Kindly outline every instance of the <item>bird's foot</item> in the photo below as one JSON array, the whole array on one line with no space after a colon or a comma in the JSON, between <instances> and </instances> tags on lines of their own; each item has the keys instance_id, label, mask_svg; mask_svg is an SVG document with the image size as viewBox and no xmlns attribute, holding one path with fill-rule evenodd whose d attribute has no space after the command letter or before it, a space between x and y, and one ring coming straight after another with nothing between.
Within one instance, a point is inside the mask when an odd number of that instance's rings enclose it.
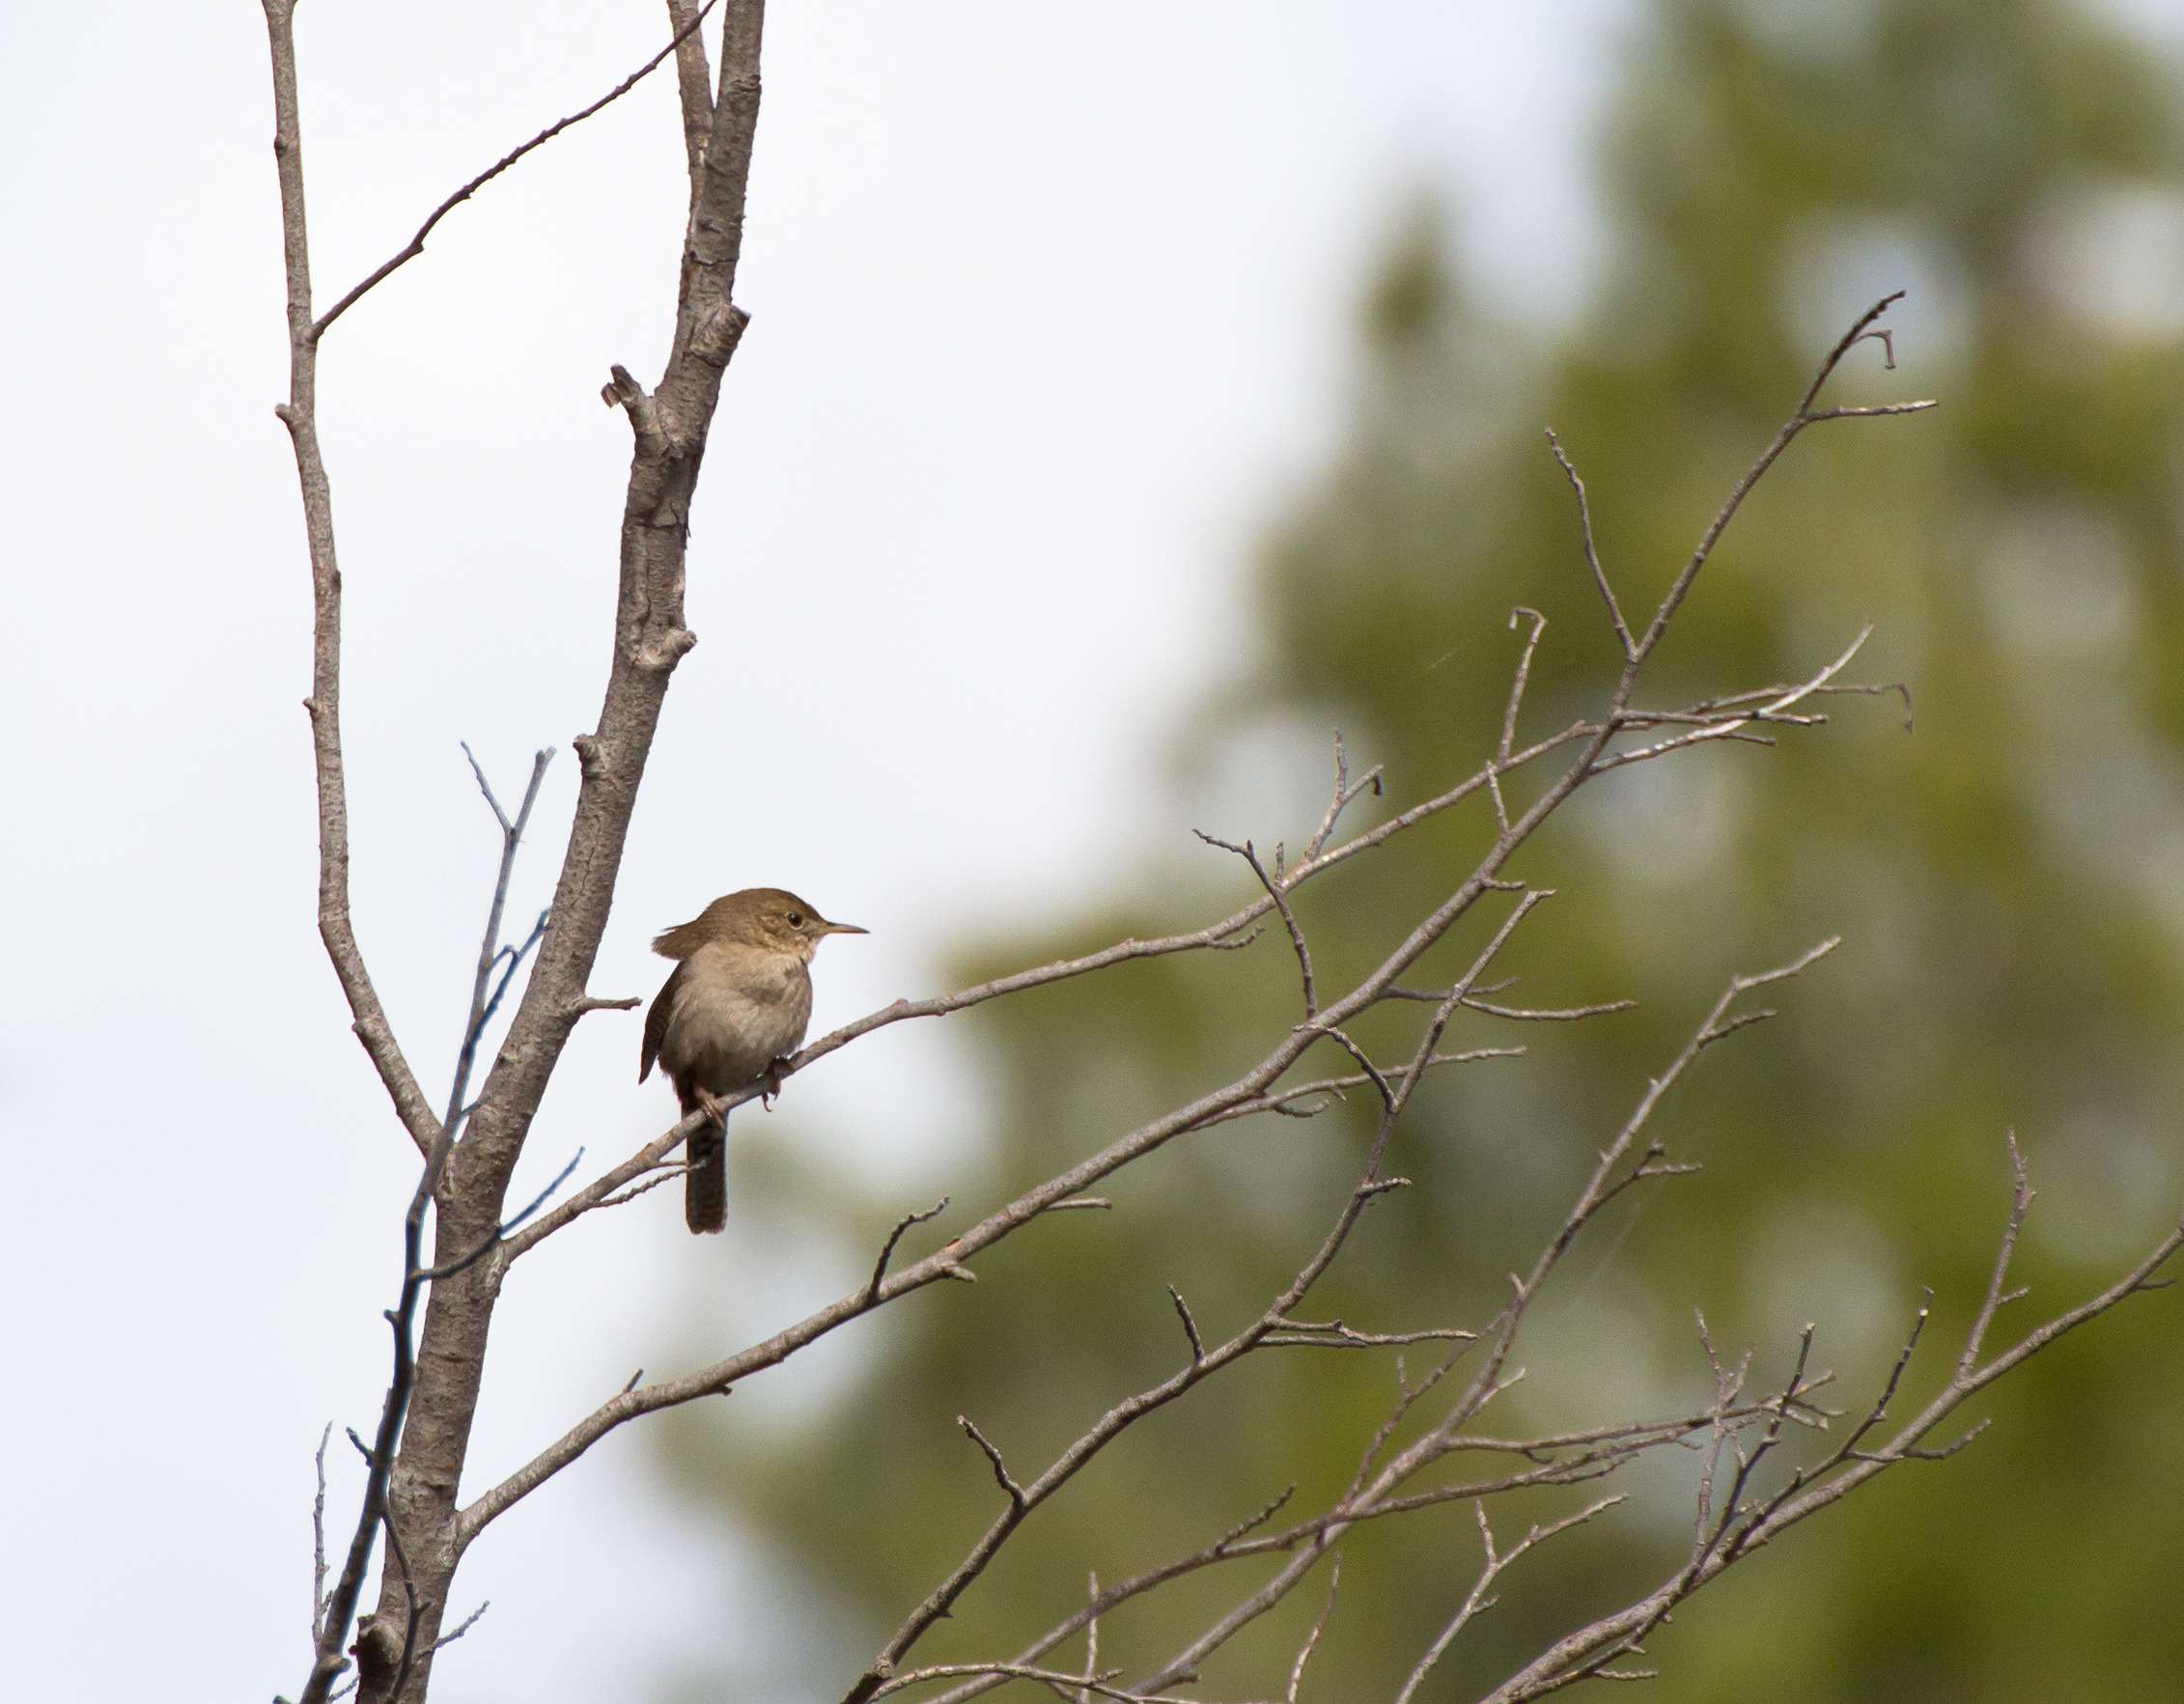
<instances>
[{"instance_id":1,"label":"bird's foot","mask_svg":"<svg viewBox=\"0 0 2184 1704\"><path fill-rule=\"evenodd\" d=\"M759 1078L762 1094L762 1104L769 1110L782 1089L782 1069L788 1062L786 1055L776 1058Z\"/></svg>"},{"instance_id":2,"label":"bird's foot","mask_svg":"<svg viewBox=\"0 0 2184 1704\"><path fill-rule=\"evenodd\" d=\"M727 1110L724 1099L702 1087L695 1087L692 1092L698 1107L708 1118L724 1130Z\"/></svg>"}]
</instances>

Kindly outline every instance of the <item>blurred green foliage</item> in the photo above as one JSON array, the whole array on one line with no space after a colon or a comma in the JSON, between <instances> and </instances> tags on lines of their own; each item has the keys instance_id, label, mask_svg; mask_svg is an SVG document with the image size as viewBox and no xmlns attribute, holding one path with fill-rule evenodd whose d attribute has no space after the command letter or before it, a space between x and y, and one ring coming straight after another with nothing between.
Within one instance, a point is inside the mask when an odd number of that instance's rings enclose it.
<instances>
[{"instance_id":1,"label":"blurred green foliage","mask_svg":"<svg viewBox=\"0 0 2184 1704\"><path fill-rule=\"evenodd\" d=\"M1447 787L1489 752L1518 646L1511 604L1548 615L1523 727L1540 734L1604 699L1619 657L1581 557L1573 500L1539 433L1552 424L1589 483L1600 551L1638 620L1844 325L1898 287L1894 372L1870 344L1850 358L1833 400L1943 399L1927 415L1819 426L1798 442L1732 526L1640 691L1656 706L1809 675L1873 619L1858 676L1909 686L1916 733L1893 699L1834 699L1830 727L1628 769L1587 791L1513 866L1556 893L1503 957L1530 1004L1637 997L1636 1013L1523 1033L1467 1015L1452 1044L1528 1043L1527 1058L1444 1074L1405 1123L1393 1165L1415 1185L1376 1209L1308 1311L1384 1329L1483 1321L1567 1207L1585 1165L1734 970L1769 966L1839 931L1845 945L1773 1001L1783 1016L1710 1054L1660 1118L1673 1157L1704 1163L1593 1229L1539 1310L1497 1429L1598 1422L1704 1401L1692 1309L1778 1379L1806 1319L1847 1407L1869 1399L1928 1284L1937 1325L1909 1394L1931 1390L1984 1280L2006 1203L2003 1128L2020 1131L2040 1190L2004 1330L2069 1306L2158 1236L2177 1211L2184 868L2184 344L2142 274L2184 203L2184 126L2173 70L2075 8L2034 0L1898 0L1807 6L1662 4L1636 50L1603 156L1615 250L1597 308L1557 348L1533 349L1468 302L1422 213L1372 292L1349 448L1271 541L1255 589L1264 639L1256 668L1188 735L1196 762L1260 813L1203 826L1264 846L1308 833L1298 766L1323 779L1329 725L1387 772L1390 810ZM2153 1297L2066 1341L1972 1410L1995 1425L1951 1464L1903 1468L1732 1573L1654 1640L1658 1700L2113 1700L2175 1696L2184 1652L2172 1577L2184 1525L2184 1369L2173 1299ZM1050 1220L979 1262L980 1277L891 1314L884 1360L820 1417L768 1441L680 1432L676 1471L718 1494L847 1607L812 1693L831 1695L996 1514L1000 1494L954 1420L968 1412L1027 1479L1103 1409L1179 1364L1172 1280L1213 1334L1255 1313L1318 1239L1351 1182L1371 1112L1358 1103L1318 1121L1252 1120L1180 1143L1114 1181L1115 1212ZM1298 1478L1300 1510L1337 1493L1395 1389L1389 1355L1287 1352L1223 1377L1130 1435L1028 1527L917 1655L926 1662L1006 1655L1079 1602L1088 1567L1106 1579L1199 1546ZM1146 963L986 1008L971 1018L995 1075L1000 1147L958 1208L991 1204L1252 1061L1298 1014L1294 968L1278 933L1246 952ZM1426 1694L1472 1696L1570 1627L1662 1578L1688 1540L1689 1461L1633 1480L1631 1503L1521 1566ZM1385 1699L1469 1585L1478 1544L1460 1504L1352 1535L1342 1594L1303 1696ZM1310 886L1300 908L1327 990L1368 967L1458 880L1492 834L1483 799ZM1219 916L1250 884L1226 855L1192 846L1099 916L982 951L965 978ZM1266 1573L1194 1578L1104 1628L1104 1662L1157 1663ZM1206 1697L1275 1696L1321 1589L1310 1585L1207 1669ZM1414 981L1465 961L1496 919L1482 914ZM1386 1057L1414 1033L1414 1006L1363 1030Z\"/></svg>"}]
</instances>

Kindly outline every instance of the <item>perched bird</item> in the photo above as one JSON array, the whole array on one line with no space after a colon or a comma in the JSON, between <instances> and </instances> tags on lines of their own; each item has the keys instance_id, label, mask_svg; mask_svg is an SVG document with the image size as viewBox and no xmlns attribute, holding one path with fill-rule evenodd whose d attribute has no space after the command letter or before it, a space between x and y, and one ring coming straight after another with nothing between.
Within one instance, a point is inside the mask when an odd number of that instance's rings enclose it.
<instances>
[{"instance_id":1,"label":"perched bird","mask_svg":"<svg viewBox=\"0 0 2184 1704\"><path fill-rule=\"evenodd\" d=\"M855 926L827 921L797 895L777 888L750 888L716 899L693 920L658 935L652 950L678 963L647 1012L639 1081L648 1078L656 1059L675 1086L684 1115L702 1108L715 1123L690 1137L686 1145L686 1221L692 1233L719 1232L726 1222L725 1114L718 1098L763 1079L772 1080L777 1063L801 1044L813 1002L808 964L825 935L868 933Z\"/></svg>"}]
</instances>

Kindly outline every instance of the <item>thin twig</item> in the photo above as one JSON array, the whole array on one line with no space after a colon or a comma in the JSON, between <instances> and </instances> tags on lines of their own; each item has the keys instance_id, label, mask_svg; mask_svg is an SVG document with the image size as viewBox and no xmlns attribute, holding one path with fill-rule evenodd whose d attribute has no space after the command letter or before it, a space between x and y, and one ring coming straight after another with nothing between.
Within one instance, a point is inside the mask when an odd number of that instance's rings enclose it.
<instances>
[{"instance_id":1,"label":"thin twig","mask_svg":"<svg viewBox=\"0 0 2184 1704\"><path fill-rule=\"evenodd\" d=\"M1564 452L1554 432L1551 428L1546 433L1552 451L1573 489L1578 504L1585 558L1610 616L1611 623L1627 661L1636 660L1637 647L1597 552L1585 488L1574 465Z\"/></svg>"},{"instance_id":2,"label":"thin twig","mask_svg":"<svg viewBox=\"0 0 2184 1704\"><path fill-rule=\"evenodd\" d=\"M966 1416L959 1414L956 1422L988 1458L996 1481L1008 1496L1013 1506L1021 1512L1026 1505L1026 1494L1023 1488L1008 1474L998 1448L990 1441Z\"/></svg>"},{"instance_id":3,"label":"thin twig","mask_svg":"<svg viewBox=\"0 0 2184 1704\"><path fill-rule=\"evenodd\" d=\"M483 1600L477 1608L452 1631L435 1638L432 1649L435 1652L462 1637L482 1617L490 1606L490 1600Z\"/></svg>"},{"instance_id":4,"label":"thin twig","mask_svg":"<svg viewBox=\"0 0 2184 1704\"><path fill-rule=\"evenodd\" d=\"M1318 1003L1310 956L1302 933L1291 908L1280 881L1264 868L1250 840L1239 846L1198 830L1192 830L1206 844L1231 852L1245 858L1277 910L1286 929L1301 967L1305 1017L1307 1021L1318 1014ZM1277 846L1277 868L1281 854Z\"/></svg>"},{"instance_id":5,"label":"thin twig","mask_svg":"<svg viewBox=\"0 0 2184 1704\"><path fill-rule=\"evenodd\" d=\"M1370 1073L1317 1079L1244 1102L1208 1116L1198 1128L1203 1129L1270 1110L1297 1118L1310 1118L1333 1102L1341 1100L1344 1089L1372 1084L1377 1086L1401 1078L1405 1072L1400 1068L1391 1075L1388 1069L1375 1064ZM1495 1059L1524 1058L1526 1048L1519 1047L1470 1049L1451 1053L1436 1053L1424 1062L1427 1068ZM1323 1098L1319 1105L1299 1108L1294 1103L1315 1096Z\"/></svg>"},{"instance_id":6,"label":"thin twig","mask_svg":"<svg viewBox=\"0 0 2184 1704\"><path fill-rule=\"evenodd\" d=\"M1077 1704L1089 1704L1091 1685L1100 1677L1099 1661L1099 1618L1096 1612L1089 1617L1086 1632L1086 1650L1084 1673L1084 1686L1078 1691ZM1088 1571L1087 1581L1088 1598L1096 1606L1101 1595L1097 1571Z\"/></svg>"},{"instance_id":7,"label":"thin twig","mask_svg":"<svg viewBox=\"0 0 2184 1704\"><path fill-rule=\"evenodd\" d=\"M1793 413L1739 481L1704 531L1692 555L1661 601L1643 636L1630 650L1624 677L1626 684L1635 680L1637 670L1653 652L1720 539L1753 488L1804 428L1818 421L1850 413L1905 414L1922 411L1938 405L1929 400L1870 410L1836 410L1815 415L1811 405L1849 350L1864 338L1872 325L1904 293L1895 292L1882 299L1864 313L1824 359Z\"/></svg>"},{"instance_id":8,"label":"thin twig","mask_svg":"<svg viewBox=\"0 0 2184 1704\"><path fill-rule=\"evenodd\" d=\"M1171 1282L1166 1288L1190 1342L1194 1365L1203 1360L1205 1354L1204 1345L1194 1319L1184 1298Z\"/></svg>"},{"instance_id":9,"label":"thin twig","mask_svg":"<svg viewBox=\"0 0 2184 1704\"><path fill-rule=\"evenodd\" d=\"M1285 1694L1286 1704L1298 1704L1298 1696L1304 1668L1318 1641L1335 1604L1341 1575L1341 1558L1338 1551L1333 1558L1328 1594L1324 1606L1299 1651L1291 1671Z\"/></svg>"},{"instance_id":10,"label":"thin twig","mask_svg":"<svg viewBox=\"0 0 2184 1704\"><path fill-rule=\"evenodd\" d=\"M580 1164L585 1150L579 1147L561 1171L531 1202L498 1226L494 1233L466 1254L445 1264L423 1270L415 1275L420 1279L434 1281L451 1276L468 1268L503 1243L511 1231L515 1230L546 1204Z\"/></svg>"},{"instance_id":11,"label":"thin twig","mask_svg":"<svg viewBox=\"0 0 2184 1704\"><path fill-rule=\"evenodd\" d=\"M1483 1500L1474 1505L1486 1557L1485 1566L1460 1608L1421 1657L1398 1693L1394 1704L1408 1704L1454 1638L1475 1616L1497 1601L1486 1594L1496 1578L1526 1551L1561 1532L1590 1522L1594 1517L1625 1499L1610 1495L1546 1526L1532 1525L1523 1540L1505 1553L1497 1553Z\"/></svg>"},{"instance_id":12,"label":"thin twig","mask_svg":"<svg viewBox=\"0 0 2184 1704\"><path fill-rule=\"evenodd\" d=\"M312 1629L315 1641L320 1634L326 1607L324 1528L325 1481L324 1457L333 1423L330 1419L326 1424L315 1456L316 1493L313 1507L314 1556L314 1606Z\"/></svg>"},{"instance_id":13,"label":"thin twig","mask_svg":"<svg viewBox=\"0 0 2184 1704\"><path fill-rule=\"evenodd\" d=\"M1346 753L1340 729L1333 730L1335 765L1334 788L1327 811L1305 847L1305 862L1311 862L1320 856L1347 806L1367 790L1379 797L1383 793L1382 767L1375 765L1354 787L1349 783Z\"/></svg>"},{"instance_id":14,"label":"thin twig","mask_svg":"<svg viewBox=\"0 0 2184 1704\"><path fill-rule=\"evenodd\" d=\"M600 1210L609 1209L630 1203L654 1189L687 1174L693 1167L686 1161L660 1164L652 1175L601 1201L598 1205Z\"/></svg>"},{"instance_id":15,"label":"thin twig","mask_svg":"<svg viewBox=\"0 0 2184 1704\"><path fill-rule=\"evenodd\" d=\"M1547 618L1538 611L1520 605L1512 610L1509 625L1513 631L1522 616L1530 616L1532 625L1512 678L1495 758L1488 767L1489 783L1498 824L1504 834L1508 833L1509 822L1506 804L1499 783L1500 768L1511 760L1516 724L1534 655L1547 624Z\"/></svg>"},{"instance_id":16,"label":"thin twig","mask_svg":"<svg viewBox=\"0 0 2184 1704\"><path fill-rule=\"evenodd\" d=\"M897 1223L885 1241L876 1261L867 1290L868 1298L876 1299L886 1274L886 1269L893 1253L903 1235L910 1228L938 1217L949 1205L950 1197L945 1195L932 1208L922 1212L905 1215Z\"/></svg>"},{"instance_id":17,"label":"thin twig","mask_svg":"<svg viewBox=\"0 0 2184 1704\"><path fill-rule=\"evenodd\" d=\"M1479 1332L1456 1327L1441 1327L1390 1333L1358 1332L1338 1320L1323 1324L1292 1324L1286 1331L1270 1335L1261 1340L1264 1347L1305 1347L1349 1348L1399 1347L1437 1341L1471 1342L1477 1340Z\"/></svg>"},{"instance_id":18,"label":"thin twig","mask_svg":"<svg viewBox=\"0 0 2184 1704\"><path fill-rule=\"evenodd\" d=\"M718 0L706 0L693 18L657 54L598 100L579 111L553 124L514 150L449 196L430 214L403 249L359 283L311 325L309 335L314 344L355 301L422 252L428 236L446 215L490 182L511 168L520 158L627 94L677 50L686 39L691 39Z\"/></svg>"},{"instance_id":19,"label":"thin twig","mask_svg":"<svg viewBox=\"0 0 2184 1704\"><path fill-rule=\"evenodd\" d=\"M932 1664L898 1673L874 1687L871 1696L882 1696L932 1680L975 1675L993 1680L1024 1679L1046 1684L1066 1701L1083 1693L1114 1700L1119 1704L1204 1704L1203 1700L1120 1690L1110 1683L1116 1671L1093 1678L1022 1664L1004 1662Z\"/></svg>"}]
</instances>

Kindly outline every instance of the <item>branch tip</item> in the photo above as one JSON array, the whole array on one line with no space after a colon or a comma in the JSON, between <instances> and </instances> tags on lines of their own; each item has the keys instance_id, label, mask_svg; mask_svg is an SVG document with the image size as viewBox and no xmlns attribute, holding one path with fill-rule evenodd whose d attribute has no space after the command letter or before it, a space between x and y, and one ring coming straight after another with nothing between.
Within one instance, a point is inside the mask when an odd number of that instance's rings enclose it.
<instances>
[{"instance_id":1,"label":"branch tip","mask_svg":"<svg viewBox=\"0 0 2184 1704\"><path fill-rule=\"evenodd\" d=\"M930 1209L905 1215L897 1223L886 1239L877 1260L864 1296L864 1305L869 1307L878 1301L890 1259L903 1235L910 1228L938 1217L949 1205L951 1197L945 1195Z\"/></svg>"},{"instance_id":2,"label":"branch tip","mask_svg":"<svg viewBox=\"0 0 2184 1704\"><path fill-rule=\"evenodd\" d=\"M1009 1497L1013 1507L1020 1512L1027 1508L1028 1500L1024 1490L1007 1472L1000 1452L965 1414L958 1414L957 1423L988 1458L996 1481Z\"/></svg>"},{"instance_id":3,"label":"branch tip","mask_svg":"<svg viewBox=\"0 0 2184 1704\"><path fill-rule=\"evenodd\" d=\"M1166 1288L1186 1333L1191 1349L1193 1367L1202 1364L1205 1358L1205 1350L1197 1326L1186 1301L1176 1287L1171 1282Z\"/></svg>"}]
</instances>

